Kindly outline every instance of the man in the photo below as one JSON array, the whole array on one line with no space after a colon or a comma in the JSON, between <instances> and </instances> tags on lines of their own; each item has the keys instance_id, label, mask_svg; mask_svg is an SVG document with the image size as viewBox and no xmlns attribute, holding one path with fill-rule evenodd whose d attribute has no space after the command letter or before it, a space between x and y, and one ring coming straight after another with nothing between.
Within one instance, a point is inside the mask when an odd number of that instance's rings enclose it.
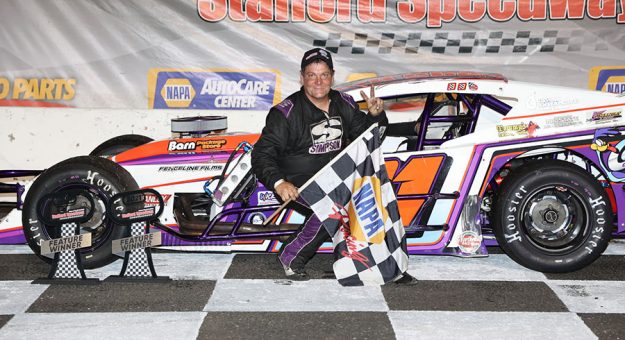
<instances>
[{"instance_id":1,"label":"man","mask_svg":"<svg viewBox=\"0 0 625 340\"><path fill-rule=\"evenodd\" d=\"M332 58L329 52L319 47L306 52L302 58L300 75L301 89L270 110L263 131L252 152L252 168L259 180L269 189L273 189L283 201L296 200L298 196L298 188L335 157L349 142L357 137L375 122L385 126L389 122L383 109L383 101L375 96L372 87L370 98L361 92L362 97L366 100L369 110L369 115L362 113L351 96L332 89L334 71ZM304 269L305 265L329 235L317 217L313 213L298 231L285 242L278 256L288 278L295 280L309 280L308 276ZM408 275L404 275L410 278L401 280L414 280Z\"/></svg>"}]
</instances>

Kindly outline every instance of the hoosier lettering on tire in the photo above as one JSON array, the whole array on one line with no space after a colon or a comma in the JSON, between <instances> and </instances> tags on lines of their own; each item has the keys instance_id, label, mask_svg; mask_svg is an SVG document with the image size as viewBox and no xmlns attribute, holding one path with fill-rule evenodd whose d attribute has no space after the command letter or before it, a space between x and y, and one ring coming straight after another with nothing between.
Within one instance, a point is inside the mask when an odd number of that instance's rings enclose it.
<instances>
[{"instance_id":1,"label":"hoosier lettering on tire","mask_svg":"<svg viewBox=\"0 0 625 340\"><path fill-rule=\"evenodd\" d=\"M494 231L499 244L511 258L520 264L534 270L546 272L568 272L580 269L596 260L607 247L613 227L613 214L609 198L597 180L581 168L568 162L553 160L539 160L525 164L506 177L497 195L494 211Z\"/></svg>"},{"instance_id":2,"label":"hoosier lettering on tire","mask_svg":"<svg viewBox=\"0 0 625 340\"><path fill-rule=\"evenodd\" d=\"M60 237L59 228L44 226L38 219L36 210L38 201L46 194L68 189L82 189L88 191L92 196L94 203L94 214L90 220L81 224L81 233L92 233L92 246L80 249L82 264L86 269L99 268L114 261L118 258L111 252L111 240L126 237L128 232L126 227L116 225L106 217L105 208L109 199L116 194L121 192L138 190L138 185L129 173L119 165L106 159L94 156L81 156L66 160L53 166L37 177L26 196L22 213L23 231L29 246L41 258L47 262L51 262L51 258L42 255L40 246L43 240ZM69 209L79 207L83 202L77 201Z\"/></svg>"}]
</instances>

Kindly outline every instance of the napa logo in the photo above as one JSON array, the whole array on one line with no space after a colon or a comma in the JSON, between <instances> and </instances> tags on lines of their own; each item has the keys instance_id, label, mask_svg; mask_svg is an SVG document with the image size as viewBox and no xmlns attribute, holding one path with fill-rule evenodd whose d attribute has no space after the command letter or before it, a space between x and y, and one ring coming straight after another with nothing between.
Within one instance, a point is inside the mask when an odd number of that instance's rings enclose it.
<instances>
[{"instance_id":1,"label":"napa logo","mask_svg":"<svg viewBox=\"0 0 625 340\"><path fill-rule=\"evenodd\" d=\"M625 93L625 66L599 66L591 68L589 75L589 80L588 87L593 90L595 90L619 94L621 93Z\"/></svg>"},{"instance_id":2,"label":"napa logo","mask_svg":"<svg viewBox=\"0 0 625 340\"><path fill-rule=\"evenodd\" d=\"M190 79L174 78L166 81L161 91L161 95L168 107L177 108L185 108L189 106L195 96L195 91L189 80Z\"/></svg>"},{"instance_id":3,"label":"napa logo","mask_svg":"<svg viewBox=\"0 0 625 340\"><path fill-rule=\"evenodd\" d=\"M358 241L379 244L384 241L385 233L385 223L388 219L388 215L386 210L382 204L382 197L380 180L376 177L367 176L355 180L352 192L352 198L348 210L351 232L353 237Z\"/></svg>"}]
</instances>

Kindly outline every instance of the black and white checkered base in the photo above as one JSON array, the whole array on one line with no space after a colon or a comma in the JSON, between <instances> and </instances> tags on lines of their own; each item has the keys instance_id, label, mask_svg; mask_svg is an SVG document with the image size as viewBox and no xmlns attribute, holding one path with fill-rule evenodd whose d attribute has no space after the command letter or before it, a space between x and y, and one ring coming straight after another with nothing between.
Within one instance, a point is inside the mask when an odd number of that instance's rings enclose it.
<instances>
[{"instance_id":1,"label":"black and white checkered base","mask_svg":"<svg viewBox=\"0 0 625 340\"><path fill-rule=\"evenodd\" d=\"M170 278L165 276L159 277L156 273L153 263L150 248L131 249L125 253L123 265L120 274L111 276L106 279L106 281L142 280L155 282L156 281L167 281L171 280ZM135 222L130 225L131 237L144 235L150 230L145 222Z\"/></svg>"}]
</instances>

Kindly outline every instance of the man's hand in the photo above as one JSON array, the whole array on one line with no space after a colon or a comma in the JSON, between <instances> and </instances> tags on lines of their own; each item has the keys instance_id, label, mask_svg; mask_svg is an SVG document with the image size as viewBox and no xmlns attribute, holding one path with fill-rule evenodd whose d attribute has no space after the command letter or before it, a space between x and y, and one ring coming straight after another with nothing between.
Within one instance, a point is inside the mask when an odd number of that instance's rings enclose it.
<instances>
[{"instance_id":1,"label":"man's hand","mask_svg":"<svg viewBox=\"0 0 625 340\"><path fill-rule=\"evenodd\" d=\"M276 192L284 202L291 200L296 200L299 195L297 188L291 183L286 181L283 181L283 182L276 186L275 189Z\"/></svg>"},{"instance_id":2,"label":"man's hand","mask_svg":"<svg viewBox=\"0 0 625 340\"><path fill-rule=\"evenodd\" d=\"M370 90L370 96L368 97L365 93L364 91L360 91L361 97L366 101L368 108L369 113L373 116L378 116L384 109L383 103L384 105L384 103L382 99L375 97L375 93L373 85L371 85Z\"/></svg>"}]
</instances>

